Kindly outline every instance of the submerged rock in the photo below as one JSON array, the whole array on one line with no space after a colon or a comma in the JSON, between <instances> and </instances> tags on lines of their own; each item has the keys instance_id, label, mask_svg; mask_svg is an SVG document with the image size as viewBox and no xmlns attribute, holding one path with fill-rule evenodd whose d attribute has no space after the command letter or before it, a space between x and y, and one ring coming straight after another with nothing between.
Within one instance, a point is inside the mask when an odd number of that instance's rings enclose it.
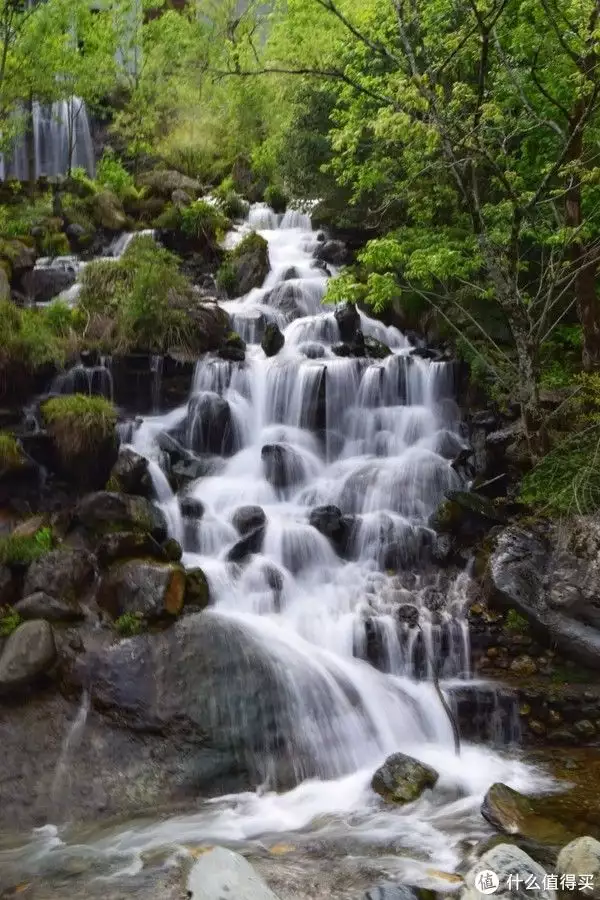
<instances>
[{"instance_id":1,"label":"submerged rock","mask_svg":"<svg viewBox=\"0 0 600 900\"><path fill-rule=\"evenodd\" d=\"M23 623L8 637L0 656L0 694L9 692L13 689L29 685L51 668L56 660L56 649L52 627L47 621L36 620Z\"/></svg>"},{"instance_id":2,"label":"submerged rock","mask_svg":"<svg viewBox=\"0 0 600 900\"><path fill-rule=\"evenodd\" d=\"M509 843L501 843L486 851L479 860L467 873L465 877L466 888L461 894L461 900L480 900L485 895L484 891L495 897L514 900L527 900L533 893L531 885L536 882L535 894L536 900L556 900L557 892L545 887L546 870L519 847ZM489 872L493 873L498 881L498 886L493 891L494 883L489 881Z\"/></svg>"},{"instance_id":3,"label":"submerged rock","mask_svg":"<svg viewBox=\"0 0 600 900\"><path fill-rule=\"evenodd\" d=\"M110 490L141 496L148 498L152 497L153 491L152 482L148 468L148 460L130 448L126 447L120 450L118 458L111 472L109 480Z\"/></svg>"},{"instance_id":4,"label":"submerged rock","mask_svg":"<svg viewBox=\"0 0 600 900\"><path fill-rule=\"evenodd\" d=\"M205 510L204 505L200 500L190 496L185 496L180 501L180 506L182 515L187 518L198 520L202 519Z\"/></svg>"},{"instance_id":5,"label":"submerged rock","mask_svg":"<svg viewBox=\"0 0 600 900\"><path fill-rule=\"evenodd\" d=\"M218 351L219 357L232 362L244 362L245 358L246 344L239 334L231 331L224 340Z\"/></svg>"},{"instance_id":6,"label":"submerged rock","mask_svg":"<svg viewBox=\"0 0 600 900\"><path fill-rule=\"evenodd\" d=\"M265 533L265 526L262 525L249 532L231 548L227 555L227 562L243 562L249 555L261 552Z\"/></svg>"},{"instance_id":7,"label":"submerged rock","mask_svg":"<svg viewBox=\"0 0 600 900\"><path fill-rule=\"evenodd\" d=\"M372 787L386 802L398 804L405 804L413 802L422 794L425 789L434 787L439 777L438 773L432 768L405 754L397 753L389 757L385 762L375 773L372 780Z\"/></svg>"},{"instance_id":8,"label":"submerged rock","mask_svg":"<svg viewBox=\"0 0 600 900\"><path fill-rule=\"evenodd\" d=\"M330 540L339 555L343 557L349 553L355 521L353 517L343 514L337 506L328 505L314 508L311 512L309 518L310 525Z\"/></svg>"},{"instance_id":9,"label":"submerged rock","mask_svg":"<svg viewBox=\"0 0 600 900\"><path fill-rule=\"evenodd\" d=\"M126 531L147 532L159 542L166 540L168 533L167 523L163 513L145 498L105 491L101 491L85 496L77 506L74 518L76 523L83 526L94 535L109 533L117 530Z\"/></svg>"},{"instance_id":10,"label":"submerged rock","mask_svg":"<svg viewBox=\"0 0 600 900\"><path fill-rule=\"evenodd\" d=\"M186 584L185 570L180 565L138 560L131 560L115 565L104 575L98 591L98 604L115 618L127 613L140 613L148 620L160 619L166 616L178 616L183 607Z\"/></svg>"},{"instance_id":11,"label":"submerged rock","mask_svg":"<svg viewBox=\"0 0 600 900\"><path fill-rule=\"evenodd\" d=\"M258 875L246 859L233 851L220 847L215 847L202 854L192 868L188 878L188 889L190 900L214 900L227 897L231 900L279 900L276 896Z\"/></svg>"},{"instance_id":12,"label":"submerged rock","mask_svg":"<svg viewBox=\"0 0 600 900\"><path fill-rule=\"evenodd\" d=\"M274 444L264 445L261 450L261 456L265 479L276 489L285 489L303 483L305 475L305 467L301 456L293 447L287 444Z\"/></svg>"},{"instance_id":13,"label":"submerged rock","mask_svg":"<svg viewBox=\"0 0 600 900\"><path fill-rule=\"evenodd\" d=\"M191 447L198 453L210 453L227 456L232 454L236 447L236 442L232 415L229 403L217 394L209 393L204 393L190 400L188 416L190 424Z\"/></svg>"},{"instance_id":14,"label":"submerged rock","mask_svg":"<svg viewBox=\"0 0 600 900\"><path fill-rule=\"evenodd\" d=\"M244 506L238 508L235 512L232 521L232 523L241 536L245 535L257 528L265 526L267 521L266 515L263 509L258 506Z\"/></svg>"},{"instance_id":15,"label":"submerged rock","mask_svg":"<svg viewBox=\"0 0 600 900\"><path fill-rule=\"evenodd\" d=\"M276 323L267 323L265 329L261 344L263 351L267 357L272 357L278 354L285 344L285 338L279 327Z\"/></svg>"}]
</instances>

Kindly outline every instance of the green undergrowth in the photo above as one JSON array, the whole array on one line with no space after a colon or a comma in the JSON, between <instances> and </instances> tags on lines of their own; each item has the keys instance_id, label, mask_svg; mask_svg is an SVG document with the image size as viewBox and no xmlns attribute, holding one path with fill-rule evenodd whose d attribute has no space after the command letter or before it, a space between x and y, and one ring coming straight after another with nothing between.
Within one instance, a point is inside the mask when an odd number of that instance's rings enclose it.
<instances>
[{"instance_id":1,"label":"green undergrowth","mask_svg":"<svg viewBox=\"0 0 600 900\"><path fill-rule=\"evenodd\" d=\"M54 537L50 527L43 527L32 535L10 535L0 540L0 564L9 566L18 565L28 565L52 550L54 545Z\"/></svg>"},{"instance_id":2,"label":"green undergrowth","mask_svg":"<svg viewBox=\"0 0 600 900\"><path fill-rule=\"evenodd\" d=\"M114 438L117 419L117 413L113 404L103 397L75 394L51 398L41 406L41 413L49 433L52 437L63 460L74 459L98 450L98 446L109 440Z\"/></svg>"},{"instance_id":3,"label":"green undergrowth","mask_svg":"<svg viewBox=\"0 0 600 900\"><path fill-rule=\"evenodd\" d=\"M66 336L57 327L62 330L65 323L64 317L59 325L58 319L62 314L55 311L49 312L52 308L42 309L25 309L17 307L12 301L2 301L0 305L0 372L11 364L16 364L20 369L33 370L42 365L50 363L60 366L65 362L68 350L67 344L62 339Z\"/></svg>"},{"instance_id":4,"label":"green undergrowth","mask_svg":"<svg viewBox=\"0 0 600 900\"><path fill-rule=\"evenodd\" d=\"M22 620L18 612L17 612L9 606L0 607L0 636L5 638L11 635L19 626Z\"/></svg>"},{"instance_id":5,"label":"green undergrowth","mask_svg":"<svg viewBox=\"0 0 600 900\"><path fill-rule=\"evenodd\" d=\"M0 432L0 471L18 468L23 464L24 460L23 454L14 436L6 432Z\"/></svg>"},{"instance_id":6,"label":"green undergrowth","mask_svg":"<svg viewBox=\"0 0 600 900\"><path fill-rule=\"evenodd\" d=\"M141 633L144 629L144 621L142 613L125 613L116 619L114 623L114 628L120 636L125 638L135 636Z\"/></svg>"},{"instance_id":7,"label":"green undergrowth","mask_svg":"<svg viewBox=\"0 0 600 900\"><path fill-rule=\"evenodd\" d=\"M195 243L200 248L217 248L229 225L229 220L219 207L203 200L198 200L186 206L168 205L156 222L157 227L167 231L178 232L190 241Z\"/></svg>"},{"instance_id":8,"label":"green undergrowth","mask_svg":"<svg viewBox=\"0 0 600 900\"><path fill-rule=\"evenodd\" d=\"M523 633L527 631L529 627L529 624L526 618L520 614L514 609L509 609L505 618L505 625L506 629L514 633Z\"/></svg>"}]
</instances>

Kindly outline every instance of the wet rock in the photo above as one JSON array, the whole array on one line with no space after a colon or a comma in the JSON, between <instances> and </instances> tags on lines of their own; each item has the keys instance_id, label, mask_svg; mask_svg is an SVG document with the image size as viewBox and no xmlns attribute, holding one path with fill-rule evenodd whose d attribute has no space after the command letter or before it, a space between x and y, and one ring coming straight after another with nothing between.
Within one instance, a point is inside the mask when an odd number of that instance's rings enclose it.
<instances>
[{"instance_id":1,"label":"wet rock","mask_svg":"<svg viewBox=\"0 0 600 900\"><path fill-rule=\"evenodd\" d=\"M301 276L300 275L297 269L293 266L286 269L282 276L281 280L285 281L297 279Z\"/></svg>"},{"instance_id":2,"label":"wet rock","mask_svg":"<svg viewBox=\"0 0 600 900\"><path fill-rule=\"evenodd\" d=\"M26 573L23 591L24 598L39 592L48 594L66 603L76 603L93 583L95 571L95 560L92 555L84 550L57 549L46 554L32 563Z\"/></svg>"},{"instance_id":3,"label":"wet rock","mask_svg":"<svg viewBox=\"0 0 600 900\"><path fill-rule=\"evenodd\" d=\"M75 620L83 617L83 612L77 600L68 601L49 595L41 590L24 598L15 604L14 608L23 620L45 620L49 622L63 622Z\"/></svg>"},{"instance_id":4,"label":"wet rock","mask_svg":"<svg viewBox=\"0 0 600 900\"><path fill-rule=\"evenodd\" d=\"M48 622L41 620L24 622L8 637L0 656L0 694L6 694L14 689L30 685L51 668L56 660L56 649L52 627Z\"/></svg>"},{"instance_id":5,"label":"wet rock","mask_svg":"<svg viewBox=\"0 0 600 900\"><path fill-rule=\"evenodd\" d=\"M265 531L264 526L260 526L251 531L233 546L227 555L227 561L232 562L243 562L249 555L261 552L264 539Z\"/></svg>"},{"instance_id":6,"label":"wet rock","mask_svg":"<svg viewBox=\"0 0 600 900\"><path fill-rule=\"evenodd\" d=\"M215 847L202 854L191 870L187 883L190 900L213 900L226 897L238 900L279 900L276 896L258 875L246 859L233 851L220 847Z\"/></svg>"},{"instance_id":7,"label":"wet rock","mask_svg":"<svg viewBox=\"0 0 600 900\"><path fill-rule=\"evenodd\" d=\"M501 843L486 851L479 860L466 874L465 881L466 889L460 894L461 900L480 900L492 885L485 881L487 872L492 872L497 876L500 886L490 894L503 900L527 900L531 897L532 890L526 886L532 884L532 879L537 885L535 896L541 900L556 900L557 892L544 887L545 883L546 870L519 847L509 843ZM512 878L509 886L510 875Z\"/></svg>"},{"instance_id":8,"label":"wet rock","mask_svg":"<svg viewBox=\"0 0 600 900\"><path fill-rule=\"evenodd\" d=\"M152 481L148 469L148 460L130 448L126 447L120 450L118 458L111 472L109 480L110 490L141 496L148 498L152 497L153 493Z\"/></svg>"},{"instance_id":9,"label":"wet rock","mask_svg":"<svg viewBox=\"0 0 600 900\"><path fill-rule=\"evenodd\" d=\"M418 625L420 615L418 607L413 604L403 604L396 609L396 617L400 623L405 623L411 627Z\"/></svg>"},{"instance_id":10,"label":"wet rock","mask_svg":"<svg viewBox=\"0 0 600 900\"><path fill-rule=\"evenodd\" d=\"M439 777L438 773L432 768L405 754L397 753L389 757L382 766L375 773L371 782L373 790L389 803L402 804L410 803L417 799L425 789L434 787Z\"/></svg>"},{"instance_id":11,"label":"wet rock","mask_svg":"<svg viewBox=\"0 0 600 900\"><path fill-rule=\"evenodd\" d=\"M276 489L281 490L296 486L305 480L305 467L301 456L292 446L285 444L267 444L261 448L261 457L265 479Z\"/></svg>"},{"instance_id":12,"label":"wet rock","mask_svg":"<svg viewBox=\"0 0 600 900\"><path fill-rule=\"evenodd\" d=\"M234 362L244 362L246 353L246 343L236 332L230 332L225 339L217 352L220 358Z\"/></svg>"},{"instance_id":13,"label":"wet rock","mask_svg":"<svg viewBox=\"0 0 600 900\"><path fill-rule=\"evenodd\" d=\"M290 322L303 315L303 298L301 286L294 282L282 282L276 286L266 294L262 302L266 305L275 309L285 316L285 321Z\"/></svg>"},{"instance_id":14,"label":"wet rock","mask_svg":"<svg viewBox=\"0 0 600 900\"><path fill-rule=\"evenodd\" d=\"M557 850L573 838L573 833L560 822L548 816L538 800L524 795L501 783L494 783L486 793L481 809L482 815L494 828L503 833L519 839L519 843L536 856L541 848Z\"/></svg>"},{"instance_id":15,"label":"wet rock","mask_svg":"<svg viewBox=\"0 0 600 900\"><path fill-rule=\"evenodd\" d=\"M235 512L232 521L233 525L242 537L255 529L265 526L267 521L266 515L263 509L258 506L244 506L238 508Z\"/></svg>"},{"instance_id":16,"label":"wet rock","mask_svg":"<svg viewBox=\"0 0 600 900\"><path fill-rule=\"evenodd\" d=\"M367 357L373 359L382 359L386 358L392 354L391 349L384 343L372 337L365 336L364 341L364 349Z\"/></svg>"},{"instance_id":17,"label":"wet rock","mask_svg":"<svg viewBox=\"0 0 600 900\"><path fill-rule=\"evenodd\" d=\"M110 191L104 190L90 198L91 214L95 224L106 231L113 232L119 232L125 229L127 223L127 219L121 203L117 196Z\"/></svg>"},{"instance_id":18,"label":"wet rock","mask_svg":"<svg viewBox=\"0 0 600 900\"><path fill-rule=\"evenodd\" d=\"M465 537L475 537L480 536L488 530L497 525L506 523L506 518L502 511L492 502L487 498L470 491L452 491L442 503L433 517L432 527L441 532L447 532Z\"/></svg>"},{"instance_id":19,"label":"wet rock","mask_svg":"<svg viewBox=\"0 0 600 900\"><path fill-rule=\"evenodd\" d=\"M215 393L204 393L190 400L188 417L191 424L191 446L197 453L210 453L227 456L232 454L236 448L236 443L233 420L230 407L227 401Z\"/></svg>"},{"instance_id":20,"label":"wet rock","mask_svg":"<svg viewBox=\"0 0 600 900\"><path fill-rule=\"evenodd\" d=\"M246 294L253 289L262 286L269 271L270 267L267 241L259 235L253 232L244 239L229 255L226 263L228 275L227 284L227 291L229 296L238 297Z\"/></svg>"},{"instance_id":21,"label":"wet rock","mask_svg":"<svg viewBox=\"0 0 600 900\"><path fill-rule=\"evenodd\" d=\"M351 344L354 341L356 334L360 329L361 323L360 316L354 304L347 303L336 309L334 314L339 330L341 341L347 344Z\"/></svg>"},{"instance_id":22,"label":"wet rock","mask_svg":"<svg viewBox=\"0 0 600 900\"><path fill-rule=\"evenodd\" d=\"M180 501L181 512L184 517L196 520L202 519L205 510L202 502L194 497L188 496L184 496Z\"/></svg>"},{"instance_id":23,"label":"wet rock","mask_svg":"<svg viewBox=\"0 0 600 900\"><path fill-rule=\"evenodd\" d=\"M308 359L319 359L325 357L325 349L322 344L308 342L298 345L298 351L304 354Z\"/></svg>"},{"instance_id":24,"label":"wet rock","mask_svg":"<svg viewBox=\"0 0 600 900\"><path fill-rule=\"evenodd\" d=\"M344 265L348 260L348 250L344 242L337 240L330 240L328 241L320 242L314 253L314 258L331 265L338 266Z\"/></svg>"},{"instance_id":25,"label":"wet rock","mask_svg":"<svg viewBox=\"0 0 600 900\"><path fill-rule=\"evenodd\" d=\"M176 462L171 469L171 475L177 486L181 488L201 478L213 473L213 467L211 462L206 459L195 459L191 458Z\"/></svg>"},{"instance_id":26,"label":"wet rock","mask_svg":"<svg viewBox=\"0 0 600 900\"><path fill-rule=\"evenodd\" d=\"M184 601L186 609L191 609L195 611L200 611L206 608L210 602L210 595L209 586L205 575L202 569L198 568L194 568L186 570L186 580Z\"/></svg>"},{"instance_id":27,"label":"wet rock","mask_svg":"<svg viewBox=\"0 0 600 900\"><path fill-rule=\"evenodd\" d=\"M166 560L165 548L149 534L144 532L113 532L105 535L96 546L96 555L101 566L106 567L119 560L134 558L144 558L148 557L160 560Z\"/></svg>"},{"instance_id":28,"label":"wet rock","mask_svg":"<svg viewBox=\"0 0 600 900\"><path fill-rule=\"evenodd\" d=\"M42 267L36 267L25 274L22 280L23 288L29 300L35 303L42 302L48 302L59 295L63 291L71 287L77 281L77 271L75 265L67 266L50 265Z\"/></svg>"},{"instance_id":29,"label":"wet rock","mask_svg":"<svg viewBox=\"0 0 600 900\"><path fill-rule=\"evenodd\" d=\"M169 616L177 616L182 611L186 584L185 570L180 565L141 560L132 560L116 564L103 576L98 592L97 603L115 619L126 613L140 613L148 620L154 620Z\"/></svg>"},{"instance_id":30,"label":"wet rock","mask_svg":"<svg viewBox=\"0 0 600 900\"><path fill-rule=\"evenodd\" d=\"M355 521L353 517L344 515L338 507L332 506L323 506L312 509L309 518L309 524L330 540L339 555L343 557L349 554Z\"/></svg>"},{"instance_id":31,"label":"wet rock","mask_svg":"<svg viewBox=\"0 0 600 900\"><path fill-rule=\"evenodd\" d=\"M413 888L406 885L390 883L379 885L367 891L363 896L363 900L419 900L419 893Z\"/></svg>"},{"instance_id":32,"label":"wet rock","mask_svg":"<svg viewBox=\"0 0 600 900\"><path fill-rule=\"evenodd\" d=\"M578 884L581 876L592 876L593 889L585 891L586 896L590 896L596 900L600 900L600 842L591 836L585 836L576 839L564 847L559 854L556 867L558 875L575 875Z\"/></svg>"},{"instance_id":33,"label":"wet rock","mask_svg":"<svg viewBox=\"0 0 600 900\"><path fill-rule=\"evenodd\" d=\"M524 655L519 657L518 657L511 662L510 671L517 676L526 678L536 673L537 669L537 666L534 660L530 656Z\"/></svg>"},{"instance_id":34,"label":"wet rock","mask_svg":"<svg viewBox=\"0 0 600 900\"><path fill-rule=\"evenodd\" d=\"M162 546L162 551L166 560L170 562L180 562L183 555L183 550L181 545L175 538L169 538Z\"/></svg>"},{"instance_id":35,"label":"wet rock","mask_svg":"<svg viewBox=\"0 0 600 900\"><path fill-rule=\"evenodd\" d=\"M272 357L278 354L285 344L285 338L279 327L276 323L267 323L261 345L263 351L267 357Z\"/></svg>"},{"instance_id":36,"label":"wet rock","mask_svg":"<svg viewBox=\"0 0 600 900\"><path fill-rule=\"evenodd\" d=\"M334 354L339 357L344 358L349 358L354 355L352 345L345 343L340 343L332 345L331 349Z\"/></svg>"},{"instance_id":37,"label":"wet rock","mask_svg":"<svg viewBox=\"0 0 600 900\"><path fill-rule=\"evenodd\" d=\"M95 536L118 531L146 532L159 542L166 540L168 533L167 523L163 513L145 498L106 491L101 491L85 496L76 507L74 521L85 528Z\"/></svg>"},{"instance_id":38,"label":"wet rock","mask_svg":"<svg viewBox=\"0 0 600 900\"><path fill-rule=\"evenodd\" d=\"M436 361L440 360L442 358L442 354L438 351L432 348L424 347L416 347L409 352L411 356L427 360Z\"/></svg>"},{"instance_id":39,"label":"wet rock","mask_svg":"<svg viewBox=\"0 0 600 900\"><path fill-rule=\"evenodd\" d=\"M20 595L20 587L19 579L15 577L13 573L9 567L2 565L0 568L0 607L12 605L17 600Z\"/></svg>"}]
</instances>

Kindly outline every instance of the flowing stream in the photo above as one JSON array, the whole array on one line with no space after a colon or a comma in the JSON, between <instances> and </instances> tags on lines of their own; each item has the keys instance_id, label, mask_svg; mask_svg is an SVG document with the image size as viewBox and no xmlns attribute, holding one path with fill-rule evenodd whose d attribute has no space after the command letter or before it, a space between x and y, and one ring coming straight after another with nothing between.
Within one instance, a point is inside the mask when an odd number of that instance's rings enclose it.
<instances>
[{"instance_id":1,"label":"flowing stream","mask_svg":"<svg viewBox=\"0 0 600 900\"><path fill-rule=\"evenodd\" d=\"M157 500L166 513L172 534L185 545L184 564L201 567L208 577L213 604L207 617L248 634L253 650L247 663L268 666L278 687L277 741L252 748L253 763L264 784L261 790L204 802L188 815L136 823L85 836L51 826L36 834L30 850L38 861L80 855L103 859L111 875L137 872L145 854L159 847L224 843L256 851L282 841L306 848L336 847L338 857L385 858L385 873L400 877L416 867L454 869L462 855L461 842L487 833L479 808L485 791L496 780L524 790L545 784L544 776L519 761L517 755L466 743L455 756L451 726L430 679L433 665L441 665L445 690L470 680L468 627L463 615L470 581L466 572L448 575L422 562L435 548L436 537L427 523L446 492L462 485L447 448L461 446L460 417L454 400L453 365L413 356L410 342L398 331L360 314L362 332L387 344L394 351L385 359L343 358L331 351L341 338L333 309L321 305L329 273L315 267L316 236L307 216L292 211L281 218L259 205L227 239L232 246L252 227L269 242L271 270L263 287L224 305L248 346L245 364L208 357L198 361L188 405L135 423L128 438L133 447L150 459ZM434 766L441 775L436 788L405 809L387 808L370 789L371 774L386 757L395 751L404 751ZM175 496L164 473L163 434L205 464L206 475ZM341 509L345 536L342 558L308 518L316 507ZM240 507L262 508L267 524L250 531L252 545L240 546ZM280 354L267 359L259 343L266 324L275 321L286 335ZM297 785L284 793L273 790L283 760ZM86 723L83 711L73 729ZM251 700L266 707L268 697Z\"/></svg>"}]
</instances>

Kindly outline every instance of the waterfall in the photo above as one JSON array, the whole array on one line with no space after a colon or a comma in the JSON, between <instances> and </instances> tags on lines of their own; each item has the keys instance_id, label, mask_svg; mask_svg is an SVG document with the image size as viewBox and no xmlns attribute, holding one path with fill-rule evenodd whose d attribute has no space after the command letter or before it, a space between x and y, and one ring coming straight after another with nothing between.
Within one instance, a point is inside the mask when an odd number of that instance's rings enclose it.
<instances>
[{"instance_id":1,"label":"waterfall","mask_svg":"<svg viewBox=\"0 0 600 900\"><path fill-rule=\"evenodd\" d=\"M67 174L70 159L71 168L83 168L92 178L95 171L94 152L87 110L84 101L75 97L48 105L34 101L32 108L32 129L36 179L41 176L52 177ZM13 151L6 156L0 154L0 180L11 178L25 182L29 177L28 152L25 137L21 136L15 143Z\"/></svg>"}]
</instances>

